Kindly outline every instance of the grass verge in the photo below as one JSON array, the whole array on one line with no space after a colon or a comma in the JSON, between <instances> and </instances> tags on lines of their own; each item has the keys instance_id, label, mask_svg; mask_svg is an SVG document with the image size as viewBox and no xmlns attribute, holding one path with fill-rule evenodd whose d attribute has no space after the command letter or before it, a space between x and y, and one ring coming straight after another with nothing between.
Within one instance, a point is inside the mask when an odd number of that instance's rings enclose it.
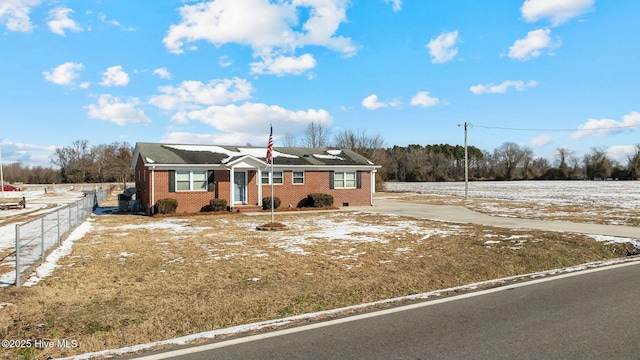
<instances>
[{"instance_id":1,"label":"grass verge","mask_svg":"<svg viewBox=\"0 0 640 360\"><path fill-rule=\"evenodd\" d=\"M77 342L78 347L37 349L30 352L5 350L0 355L5 359L59 357L150 342L243 324L359 304L457 286L480 281L546 270L619 257L622 245L610 246L576 234L516 230L470 225L461 225L363 213L280 214L277 219L288 227L286 232L255 231L256 227L265 223L266 217L248 217L240 214L206 215L157 218L121 215L92 216L92 231L74 244L73 253L59 261L59 267L52 275L33 287L0 289L3 302L13 304L0 309L0 334L3 339L64 339Z\"/></svg>"}]
</instances>

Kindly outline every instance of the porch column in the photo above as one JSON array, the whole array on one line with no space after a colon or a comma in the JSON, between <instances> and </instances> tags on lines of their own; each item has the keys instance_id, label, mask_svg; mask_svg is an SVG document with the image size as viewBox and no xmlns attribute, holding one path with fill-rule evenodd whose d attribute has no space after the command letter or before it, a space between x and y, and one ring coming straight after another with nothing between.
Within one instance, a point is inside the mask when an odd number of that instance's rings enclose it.
<instances>
[{"instance_id":1,"label":"porch column","mask_svg":"<svg viewBox=\"0 0 640 360\"><path fill-rule=\"evenodd\" d=\"M261 174L262 172L260 167L257 167L257 176L258 196L258 205L261 206L262 206L262 189Z\"/></svg>"},{"instance_id":2,"label":"porch column","mask_svg":"<svg viewBox=\"0 0 640 360\"><path fill-rule=\"evenodd\" d=\"M234 176L235 174L234 167L231 167L229 171L230 171L230 194L229 207L232 208L234 207L235 191L235 181Z\"/></svg>"}]
</instances>

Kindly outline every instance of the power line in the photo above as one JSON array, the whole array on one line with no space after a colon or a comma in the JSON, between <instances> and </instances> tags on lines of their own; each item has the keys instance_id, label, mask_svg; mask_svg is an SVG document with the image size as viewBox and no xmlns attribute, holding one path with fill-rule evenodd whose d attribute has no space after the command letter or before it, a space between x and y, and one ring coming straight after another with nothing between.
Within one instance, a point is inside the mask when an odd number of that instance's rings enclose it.
<instances>
[{"instance_id":1,"label":"power line","mask_svg":"<svg viewBox=\"0 0 640 360\"><path fill-rule=\"evenodd\" d=\"M548 132L565 132L588 131L595 131L608 130L625 129L636 128L640 127L640 124L634 125L623 126L607 127L603 127L584 129L561 129L527 128L518 128L504 127L490 126L478 125L469 123L468 126L489 129L509 130L514 131L525 131Z\"/></svg>"}]
</instances>

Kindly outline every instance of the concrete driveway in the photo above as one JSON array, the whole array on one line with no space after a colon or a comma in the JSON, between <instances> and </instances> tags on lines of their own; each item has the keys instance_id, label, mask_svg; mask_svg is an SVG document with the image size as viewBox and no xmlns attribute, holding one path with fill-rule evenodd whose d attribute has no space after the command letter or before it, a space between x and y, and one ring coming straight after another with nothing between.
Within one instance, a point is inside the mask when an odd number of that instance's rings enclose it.
<instances>
[{"instance_id":1,"label":"concrete driveway","mask_svg":"<svg viewBox=\"0 0 640 360\"><path fill-rule=\"evenodd\" d=\"M460 206L418 204L385 199L374 199L374 206L352 207L343 209L348 210L363 211L389 215L397 215L439 221L469 224L475 224L516 229L533 229L547 231L567 232L588 234L603 235L640 239L640 227L565 222L561 221L550 221L503 217L496 217L476 212Z\"/></svg>"}]
</instances>

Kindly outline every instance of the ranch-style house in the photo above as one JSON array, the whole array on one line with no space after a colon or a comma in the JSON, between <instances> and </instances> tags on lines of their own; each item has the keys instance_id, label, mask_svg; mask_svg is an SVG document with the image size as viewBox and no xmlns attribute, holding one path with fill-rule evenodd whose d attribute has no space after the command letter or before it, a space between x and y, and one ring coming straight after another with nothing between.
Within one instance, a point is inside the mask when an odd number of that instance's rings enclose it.
<instances>
[{"instance_id":1,"label":"ranch-style house","mask_svg":"<svg viewBox=\"0 0 640 360\"><path fill-rule=\"evenodd\" d=\"M281 200L281 207L297 207L310 193L323 193L333 196L335 206L356 206L371 205L375 188L375 171L381 167L349 149L326 149L273 147L273 170L265 160L267 147L254 147L148 143L137 143L133 153L131 168L135 171L136 196L143 208L150 214L158 199L173 198L178 201L177 213L198 213L207 207L212 199L225 199L230 211L252 206L262 206L262 199L271 196L272 187L274 196Z\"/></svg>"}]
</instances>

